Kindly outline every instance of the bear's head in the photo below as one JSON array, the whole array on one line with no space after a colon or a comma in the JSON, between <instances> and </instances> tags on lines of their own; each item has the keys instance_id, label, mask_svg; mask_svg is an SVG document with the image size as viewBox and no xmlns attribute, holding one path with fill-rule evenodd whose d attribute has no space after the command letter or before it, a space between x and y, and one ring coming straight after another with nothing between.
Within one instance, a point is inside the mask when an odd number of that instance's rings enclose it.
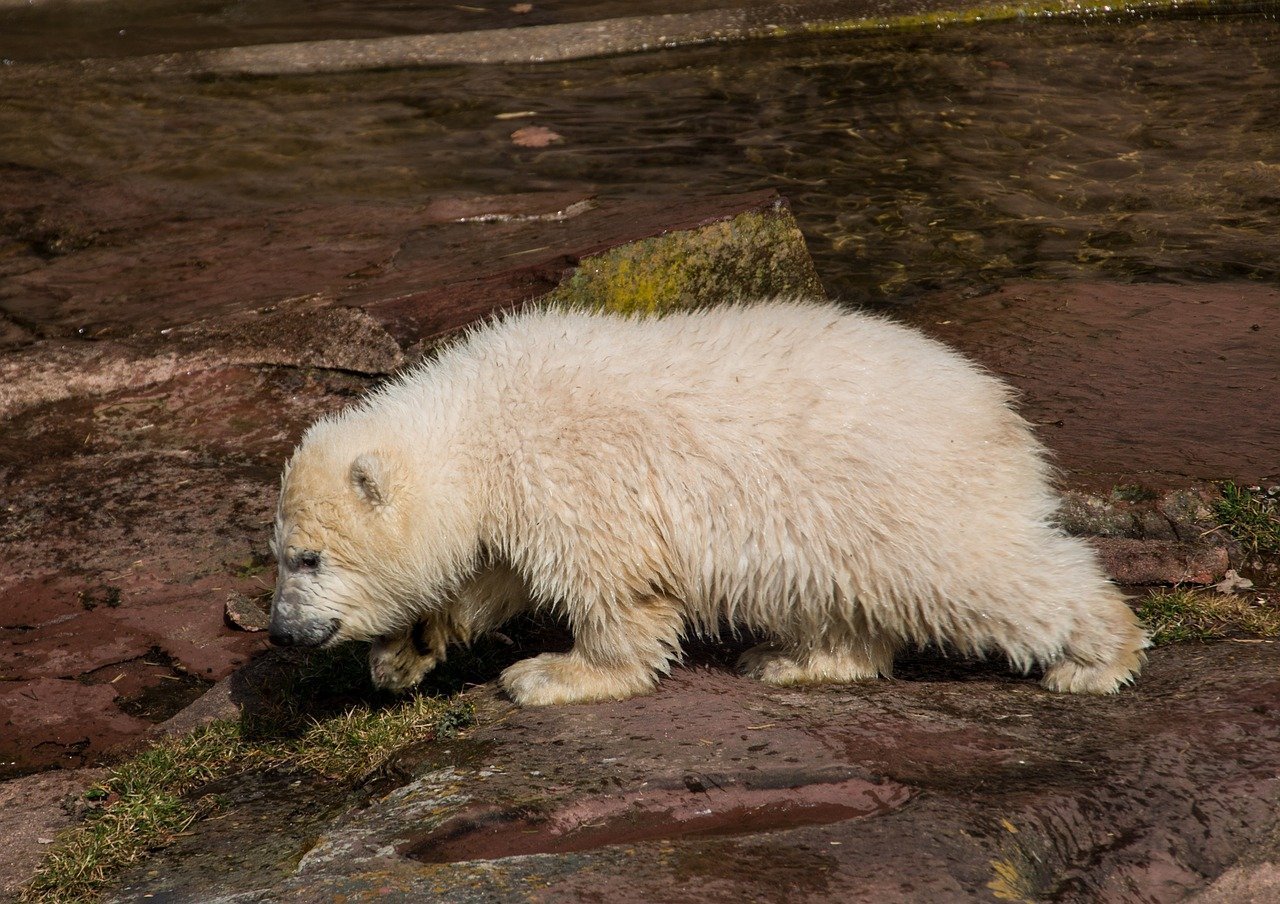
<instances>
[{"instance_id":1,"label":"bear's head","mask_svg":"<svg viewBox=\"0 0 1280 904\"><path fill-rule=\"evenodd\" d=\"M270 637L274 643L287 646L329 646L345 640L369 640L409 629L424 611L430 610L457 582L468 561L473 560L478 538L466 515L466 500L458 492L443 460L413 456L395 442L371 446L356 442L364 435L355 423L320 424L308 434L285 470L271 545L278 562L278 579L271 610Z\"/></svg>"},{"instance_id":2,"label":"bear's head","mask_svg":"<svg viewBox=\"0 0 1280 904\"><path fill-rule=\"evenodd\" d=\"M398 605L388 599L389 583L394 583L393 551L402 544L405 528L400 507L394 506L398 479L391 462L385 454L365 453L344 464L335 456L313 447L302 447L285 470L271 547L278 560L278 578L271 611L270 638L279 645L318 646L349 639L367 639L384 633L383 622L394 615Z\"/></svg>"}]
</instances>

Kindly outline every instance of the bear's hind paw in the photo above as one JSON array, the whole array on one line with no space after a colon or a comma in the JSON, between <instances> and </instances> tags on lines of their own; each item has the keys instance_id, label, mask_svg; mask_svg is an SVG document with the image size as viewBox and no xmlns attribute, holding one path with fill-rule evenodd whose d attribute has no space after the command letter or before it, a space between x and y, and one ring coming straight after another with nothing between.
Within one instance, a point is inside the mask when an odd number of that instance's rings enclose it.
<instances>
[{"instance_id":1,"label":"bear's hind paw","mask_svg":"<svg viewBox=\"0 0 1280 904\"><path fill-rule=\"evenodd\" d=\"M1052 691L1066 693L1104 695L1117 693L1122 687L1133 682L1146 660L1145 654L1140 648L1119 653L1113 661L1096 664L1079 663L1069 658L1062 659L1048 666L1041 681L1042 686Z\"/></svg>"},{"instance_id":2,"label":"bear's hind paw","mask_svg":"<svg viewBox=\"0 0 1280 904\"><path fill-rule=\"evenodd\" d=\"M789 686L851 682L892 676L893 654L892 648L886 645L878 645L873 650L869 644L867 651L842 650L830 652L814 650L801 658L774 644L763 643L744 652L738 662L739 672L774 686Z\"/></svg>"}]
</instances>

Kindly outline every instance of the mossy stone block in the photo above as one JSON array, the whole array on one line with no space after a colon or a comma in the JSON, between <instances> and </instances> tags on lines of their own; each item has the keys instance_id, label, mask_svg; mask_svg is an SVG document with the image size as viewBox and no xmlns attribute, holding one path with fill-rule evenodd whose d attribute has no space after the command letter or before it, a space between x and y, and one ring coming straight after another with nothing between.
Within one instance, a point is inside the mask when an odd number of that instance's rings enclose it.
<instances>
[{"instance_id":1,"label":"mossy stone block","mask_svg":"<svg viewBox=\"0 0 1280 904\"><path fill-rule=\"evenodd\" d=\"M778 297L821 298L825 296L800 231L784 202L779 201L766 209L750 211L693 228L673 231L629 243L583 258L576 269L546 297L545 301L625 313L652 313L743 300Z\"/></svg>"}]
</instances>

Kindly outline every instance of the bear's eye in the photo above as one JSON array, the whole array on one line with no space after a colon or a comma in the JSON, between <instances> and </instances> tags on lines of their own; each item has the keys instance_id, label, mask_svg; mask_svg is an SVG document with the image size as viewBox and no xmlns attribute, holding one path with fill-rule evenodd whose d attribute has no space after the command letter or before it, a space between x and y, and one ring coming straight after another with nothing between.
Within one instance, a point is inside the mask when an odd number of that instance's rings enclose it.
<instances>
[{"instance_id":1,"label":"bear's eye","mask_svg":"<svg viewBox=\"0 0 1280 904\"><path fill-rule=\"evenodd\" d=\"M305 550L298 553L295 558L295 567L300 570L316 570L320 564L321 557L318 551Z\"/></svg>"}]
</instances>

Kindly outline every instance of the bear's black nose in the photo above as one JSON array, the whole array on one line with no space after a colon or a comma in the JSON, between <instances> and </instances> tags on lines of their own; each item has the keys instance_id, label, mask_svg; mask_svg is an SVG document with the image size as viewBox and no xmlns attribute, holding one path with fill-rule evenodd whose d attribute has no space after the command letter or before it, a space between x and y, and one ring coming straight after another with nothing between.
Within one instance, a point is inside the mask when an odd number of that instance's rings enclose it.
<instances>
[{"instance_id":1,"label":"bear's black nose","mask_svg":"<svg viewBox=\"0 0 1280 904\"><path fill-rule=\"evenodd\" d=\"M288 647L296 645L297 641L294 635L284 630L279 625L272 623L269 628L269 638L272 644L281 647Z\"/></svg>"}]
</instances>

